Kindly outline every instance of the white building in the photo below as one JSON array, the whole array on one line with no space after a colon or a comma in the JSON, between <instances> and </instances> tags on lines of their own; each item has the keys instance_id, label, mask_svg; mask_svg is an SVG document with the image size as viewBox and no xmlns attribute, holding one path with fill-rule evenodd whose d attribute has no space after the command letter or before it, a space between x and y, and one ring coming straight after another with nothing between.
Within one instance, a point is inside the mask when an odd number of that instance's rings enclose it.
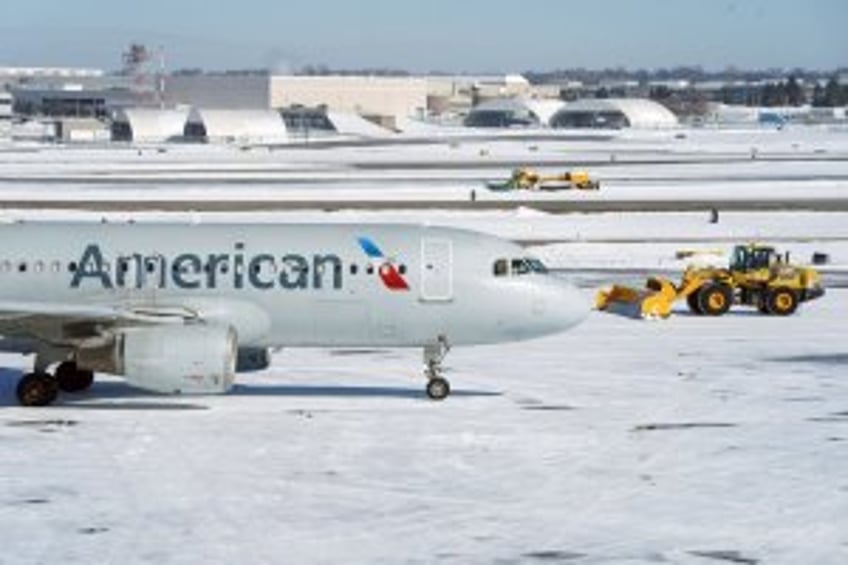
<instances>
[{"instance_id":1,"label":"white building","mask_svg":"<svg viewBox=\"0 0 848 565\"><path fill-rule=\"evenodd\" d=\"M282 118L276 110L243 110L205 109L193 108L189 114L185 124L184 133L185 140L218 143L284 143L288 141L287 131Z\"/></svg>"},{"instance_id":2,"label":"white building","mask_svg":"<svg viewBox=\"0 0 848 565\"><path fill-rule=\"evenodd\" d=\"M159 143L182 138L189 113L189 109L167 109L163 110L152 108L126 108L120 110L116 113L111 125L111 141L123 141L139 143Z\"/></svg>"},{"instance_id":3,"label":"white building","mask_svg":"<svg viewBox=\"0 0 848 565\"><path fill-rule=\"evenodd\" d=\"M616 98L607 98L603 99L582 99L568 103L552 117L550 123L552 128L591 128L614 129L628 128L647 129L662 129L678 127L679 122L676 116L669 110L657 102L646 99Z\"/></svg>"},{"instance_id":4,"label":"white building","mask_svg":"<svg viewBox=\"0 0 848 565\"><path fill-rule=\"evenodd\" d=\"M329 111L355 113L389 125L400 122L411 116L422 116L427 110L427 84L424 79L400 77L343 76L309 76L224 74L226 75L201 75L171 76L166 78L164 95L166 106L185 105L209 109L243 109L259 110L280 109L296 106L311 107L325 106Z\"/></svg>"},{"instance_id":5,"label":"white building","mask_svg":"<svg viewBox=\"0 0 848 565\"><path fill-rule=\"evenodd\" d=\"M83 68L47 67L0 67L0 83L12 83L24 80L41 79L74 80L96 78L104 77L105 72L99 69Z\"/></svg>"},{"instance_id":6,"label":"white building","mask_svg":"<svg viewBox=\"0 0 848 565\"><path fill-rule=\"evenodd\" d=\"M292 106L326 106L329 111L348 113L355 113L391 128L410 117L421 117L425 115L427 106L427 83L423 79L408 77L332 76L272 76L271 81L271 92L270 107L275 108L284 108Z\"/></svg>"},{"instance_id":7,"label":"white building","mask_svg":"<svg viewBox=\"0 0 848 565\"><path fill-rule=\"evenodd\" d=\"M472 108L464 122L467 127L492 127L499 128L522 127L547 127L551 119L558 111L564 107L565 103L559 100L547 99L513 98L499 98L485 101Z\"/></svg>"}]
</instances>

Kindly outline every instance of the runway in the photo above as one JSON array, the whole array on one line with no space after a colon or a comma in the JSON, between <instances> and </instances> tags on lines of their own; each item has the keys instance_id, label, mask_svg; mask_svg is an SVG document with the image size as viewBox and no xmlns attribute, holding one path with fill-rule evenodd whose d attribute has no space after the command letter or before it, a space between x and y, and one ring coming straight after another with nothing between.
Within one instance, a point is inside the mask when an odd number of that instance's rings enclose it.
<instances>
[{"instance_id":1,"label":"runway","mask_svg":"<svg viewBox=\"0 0 848 565\"><path fill-rule=\"evenodd\" d=\"M611 199L599 200L510 198L466 200L437 198L431 199L382 199L378 200L334 199L289 200L285 199L154 199L126 198L96 199L0 199L0 209L39 210L87 210L103 212L132 211L258 212L263 211L291 211L314 210L331 211L354 210L376 210L380 211L407 210L501 211L525 208L552 214L617 212L692 212L716 210L726 212L799 211L848 212L848 198L808 198L800 197L769 200L745 198L719 198L712 200L701 198L651 199Z\"/></svg>"}]
</instances>

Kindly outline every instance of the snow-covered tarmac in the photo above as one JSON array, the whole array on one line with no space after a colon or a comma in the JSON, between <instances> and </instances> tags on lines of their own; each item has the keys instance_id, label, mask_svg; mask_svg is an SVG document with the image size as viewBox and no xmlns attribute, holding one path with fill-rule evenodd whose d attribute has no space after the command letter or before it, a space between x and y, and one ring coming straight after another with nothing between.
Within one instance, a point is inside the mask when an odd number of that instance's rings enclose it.
<instances>
[{"instance_id":1,"label":"snow-covered tarmac","mask_svg":"<svg viewBox=\"0 0 848 565\"><path fill-rule=\"evenodd\" d=\"M101 379L90 392L43 411L14 407L12 374L0 381L0 536L4 563L407 563L721 563L845 563L848 558L848 398L844 314L848 308L848 291L834 291L788 320L741 313L718 319L695 318L682 313L665 322L648 323L597 313L569 334L524 344L454 350L448 358L456 394L436 405L422 395L418 351L283 351L270 371L242 378L234 394L223 397L159 397L137 394L118 380ZM22 358L4 357L5 365L23 368Z\"/></svg>"},{"instance_id":2,"label":"snow-covered tarmac","mask_svg":"<svg viewBox=\"0 0 848 565\"><path fill-rule=\"evenodd\" d=\"M9 353L0 356L0 563L529 563L840 564L848 562L848 350L845 337L848 290L834 288L787 319L761 316L743 309L718 319L689 316L683 303L669 321L645 322L595 312L570 333L527 343L453 350L446 359L455 393L442 404L424 399L420 351L283 350L268 371L240 376L234 394L217 397L162 397L138 393L116 378L100 377L91 391L44 409L19 409L13 396L16 380L32 361ZM643 271L678 272L686 264L673 257L678 249L722 250L752 240L774 243L803 263L815 252L829 254L824 280L844 285L848 262L848 212L721 212L719 223L710 223L707 213L544 214L532 208L536 199L734 199L848 199L848 131L805 128L776 132L626 132L611 140L452 142L431 146L341 147L336 149L191 147L125 149L28 147L0 150L0 203L27 198L46 209L2 210L0 221L252 221L419 222L466 227L522 241L553 267L582 284L588 301L595 285ZM514 209L494 212L441 210L381 212L357 210L242 213L83 212L51 209L65 201L109 199L391 199L412 202L435 198L462 199L485 178L502 176L523 159L560 171L576 161L605 183L598 194L481 195L514 200Z\"/></svg>"}]
</instances>

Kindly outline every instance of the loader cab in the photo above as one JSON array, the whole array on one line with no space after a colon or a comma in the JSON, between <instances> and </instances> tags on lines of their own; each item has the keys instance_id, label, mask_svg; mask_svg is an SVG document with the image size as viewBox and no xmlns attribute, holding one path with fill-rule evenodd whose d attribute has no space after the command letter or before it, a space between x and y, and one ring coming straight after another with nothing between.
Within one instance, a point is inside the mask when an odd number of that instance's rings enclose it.
<instances>
[{"instance_id":1,"label":"loader cab","mask_svg":"<svg viewBox=\"0 0 848 565\"><path fill-rule=\"evenodd\" d=\"M778 259L774 248L770 247L740 246L735 246L730 267L732 271L749 271L770 268Z\"/></svg>"}]
</instances>

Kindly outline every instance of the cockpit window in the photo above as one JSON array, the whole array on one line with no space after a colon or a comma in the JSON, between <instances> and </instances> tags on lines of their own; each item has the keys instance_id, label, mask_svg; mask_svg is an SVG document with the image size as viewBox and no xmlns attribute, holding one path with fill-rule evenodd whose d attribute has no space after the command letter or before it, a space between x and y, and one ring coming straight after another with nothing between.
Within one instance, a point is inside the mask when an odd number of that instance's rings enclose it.
<instances>
[{"instance_id":1,"label":"cockpit window","mask_svg":"<svg viewBox=\"0 0 848 565\"><path fill-rule=\"evenodd\" d=\"M520 276L533 273L544 274L548 272L547 268L540 260L533 258L526 257L524 258L502 259L495 260L493 269L494 275L499 277L508 276Z\"/></svg>"},{"instance_id":2,"label":"cockpit window","mask_svg":"<svg viewBox=\"0 0 848 565\"><path fill-rule=\"evenodd\" d=\"M539 259L533 258L527 258L526 260L530 267L532 272L539 273L543 274L548 272L547 267Z\"/></svg>"},{"instance_id":3,"label":"cockpit window","mask_svg":"<svg viewBox=\"0 0 848 565\"><path fill-rule=\"evenodd\" d=\"M514 259L511 261L512 271L512 275L523 275L527 274L531 272L531 268L528 262L524 259Z\"/></svg>"}]
</instances>

